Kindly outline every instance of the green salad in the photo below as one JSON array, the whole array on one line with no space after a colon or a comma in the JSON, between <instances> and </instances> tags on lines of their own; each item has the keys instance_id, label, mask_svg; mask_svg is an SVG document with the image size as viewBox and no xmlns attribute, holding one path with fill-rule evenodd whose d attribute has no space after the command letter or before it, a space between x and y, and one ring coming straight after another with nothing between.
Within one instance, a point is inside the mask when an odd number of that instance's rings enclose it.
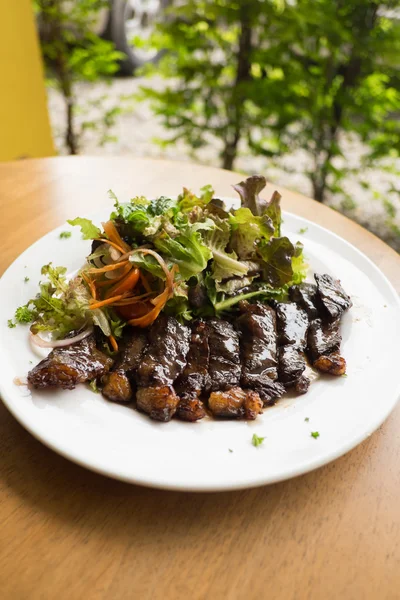
<instances>
[{"instance_id":1,"label":"green salad","mask_svg":"<svg viewBox=\"0 0 400 600\"><path fill-rule=\"evenodd\" d=\"M65 268L48 264L42 268L43 279L37 296L18 309L10 326L20 323L31 323L32 334L50 330L56 340L98 326L114 350L118 348L118 341L126 325L148 327L162 311L183 321L205 316L224 316L235 311L239 302L244 299L271 300L286 300L289 286L305 280L308 267L304 258L302 244L281 235L280 196L276 191L268 202L259 196L267 183L263 176L252 176L234 186L241 200L239 208L232 208L216 197L211 186L204 186L198 196L185 188L179 196L174 198L164 196L151 200L144 197L136 197L122 204L111 191L114 207L109 219L100 228L87 219L78 217L68 222L80 227L84 238L92 241L92 247L84 265L74 277L68 277Z\"/></svg>"}]
</instances>

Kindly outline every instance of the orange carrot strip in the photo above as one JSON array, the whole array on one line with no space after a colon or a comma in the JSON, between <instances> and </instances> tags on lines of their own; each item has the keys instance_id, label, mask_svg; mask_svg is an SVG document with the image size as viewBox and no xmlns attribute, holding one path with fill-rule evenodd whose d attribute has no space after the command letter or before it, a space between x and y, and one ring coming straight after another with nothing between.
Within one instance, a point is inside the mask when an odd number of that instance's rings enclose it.
<instances>
[{"instance_id":1,"label":"orange carrot strip","mask_svg":"<svg viewBox=\"0 0 400 600\"><path fill-rule=\"evenodd\" d=\"M103 281L96 281L96 285L99 289L100 288L113 285L119 281L120 281L129 273L131 269L131 265L126 265L123 269L123 270L122 274L114 279L107 279Z\"/></svg>"},{"instance_id":2,"label":"orange carrot strip","mask_svg":"<svg viewBox=\"0 0 400 600\"><path fill-rule=\"evenodd\" d=\"M111 298L90 304L89 307L92 311L93 310L112 304L116 301L120 300L125 297L125 294L122 294Z\"/></svg>"},{"instance_id":3,"label":"orange carrot strip","mask_svg":"<svg viewBox=\"0 0 400 600\"><path fill-rule=\"evenodd\" d=\"M149 296L154 293L153 292L149 292L138 296L129 297L129 296L120 301L115 301L115 306L124 306L134 304L140 302L144 299L149 299Z\"/></svg>"},{"instance_id":4,"label":"orange carrot strip","mask_svg":"<svg viewBox=\"0 0 400 600\"><path fill-rule=\"evenodd\" d=\"M132 319L128 321L129 325L141 327L146 327L155 321L161 311L165 305L170 295L170 291L167 287L160 296L160 300L157 306L156 306L145 315L141 317Z\"/></svg>"},{"instance_id":5,"label":"orange carrot strip","mask_svg":"<svg viewBox=\"0 0 400 600\"><path fill-rule=\"evenodd\" d=\"M108 338L114 351L117 352L118 350L118 344L114 336L112 335L110 335L109 338Z\"/></svg>"},{"instance_id":6,"label":"orange carrot strip","mask_svg":"<svg viewBox=\"0 0 400 600\"><path fill-rule=\"evenodd\" d=\"M86 271L87 273L94 274L98 274L118 269L130 263L129 262L128 260L120 262L111 264L101 268L93 268Z\"/></svg>"},{"instance_id":7,"label":"orange carrot strip","mask_svg":"<svg viewBox=\"0 0 400 600\"><path fill-rule=\"evenodd\" d=\"M143 272L140 272L140 279L143 286L147 293L148 292L152 292L151 287L146 277Z\"/></svg>"},{"instance_id":8,"label":"orange carrot strip","mask_svg":"<svg viewBox=\"0 0 400 600\"><path fill-rule=\"evenodd\" d=\"M106 298L114 296L120 294L124 292L131 292L136 285L139 279L139 269L134 268L121 280L111 287L106 293Z\"/></svg>"},{"instance_id":9,"label":"orange carrot strip","mask_svg":"<svg viewBox=\"0 0 400 600\"><path fill-rule=\"evenodd\" d=\"M106 238L95 238L94 241L97 241L102 242L106 244L108 244L112 246L124 255L125 251L121 246L114 242Z\"/></svg>"},{"instance_id":10,"label":"orange carrot strip","mask_svg":"<svg viewBox=\"0 0 400 600\"><path fill-rule=\"evenodd\" d=\"M96 289L94 284L92 280L87 277L83 271L81 274L81 275L84 280L88 286L91 294L94 300L98 299L97 298Z\"/></svg>"},{"instance_id":11,"label":"orange carrot strip","mask_svg":"<svg viewBox=\"0 0 400 600\"><path fill-rule=\"evenodd\" d=\"M127 243L123 241L114 224L111 220L105 223L102 223L104 230L108 238L113 242L117 244L122 248L123 248L125 252L129 252L131 249Z\"/></svg>"}]
</instances>

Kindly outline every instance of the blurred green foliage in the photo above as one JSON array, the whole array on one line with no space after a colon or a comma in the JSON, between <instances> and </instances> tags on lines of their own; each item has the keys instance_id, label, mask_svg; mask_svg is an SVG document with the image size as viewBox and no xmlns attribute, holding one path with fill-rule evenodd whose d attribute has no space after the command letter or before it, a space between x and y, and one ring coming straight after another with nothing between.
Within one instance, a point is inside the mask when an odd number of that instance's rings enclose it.
<instances>
[{"instance_id":1,"label":"blurred green foliage","mask_svg":"<svg viewBox=\"0 0 400 600\"><path fill-rule=\"evenodd\" d=\"M312 168L307 172L316 200L325 201L328 192L343 194L347 202L342 180L349 174L361 176L378 160L398 158L400 150L400 17L391 11L400 5L399 0L286 0L186 0L172 5L150 42L152 46L167 51L159 63L145 67L145 73L162 75L169 81L163 91L156 91L149 85L143 87L142 98L150 99L153 109L171 134L163 143L170 144L183 139L194 151L208 144L221 144L221 166L232 169L243 140L254 153L274 159L302 148L312 159ZM366 145L367 151L357 166L348 164L343 154L343 140L346 135L354 135ZM384 168L393 173L395 168L387 160ZM362 186L369 187L367 179L362 177Z\"/></svg>"},{"instance_id":2,"label":"blurred green foliage","mask_svg":"<svg viewBox=\"0 0 400 600\"><path fill-rule=\"evenodd\" d=\"M114 44L101 38L95 33L96 25L101 11L110 5L109 0L33 0L40 33L42 51L48 71L49 83L60 91L65 101L66 113L66 125L64 135L64 142L70 154L77 154L79 150L79 141L84 132L90 130L98 134L100 145L113 140L109 133L122 109L118 106L107 106L105 95L99 99L79 102L76 91L76 84L83 81L94 82L101 80L108 81L119 70L119 62L124 58L124 54L115 50ZM84 120L77 124L76 116L89 112L91 108L96 108L96 103L100 102L103 106L98 119Z\"/></svg>"}]
</instances>

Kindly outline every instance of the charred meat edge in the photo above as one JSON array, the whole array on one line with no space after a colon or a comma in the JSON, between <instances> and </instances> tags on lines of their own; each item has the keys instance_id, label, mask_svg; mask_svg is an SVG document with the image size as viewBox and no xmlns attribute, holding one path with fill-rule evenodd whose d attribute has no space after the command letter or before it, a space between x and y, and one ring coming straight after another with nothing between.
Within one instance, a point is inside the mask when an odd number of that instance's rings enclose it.
<instances>
[{"instance_id":1,"label":"charred meat edge","mask_svg":"<svg viewBox=\"0 0 400 600\"><path fill-rule=\"evenodd\" d=\"M277 368L278 364L277 354L276 316L274 310L270 307L257 302L253 304L246 302L239 302L239 308L241 313L236 322L236 326L240 335L240 355L242 367L241 378L242 388L256 391L265 405L273 404L285 391L284 387L276 380L278 376Z\"/></svg>"},{"instance_id":2,"label":"charred meat edge","mask_svg":"<svg viewBox=\"0 0 400 600\"><path fill-rule=\"evenodd\" d=\"M310 325L308 336L308 346L307 350L313 366L322 372L334 375L343 375L346 371L346 363L344 358L340 356L341 335L340 330L340 318L330 323L324 323L319 319L313 321Z\"/></svg>"},{"instance_id":3,"label":"charred meat edge","mask_svg":"<svg viewBox=\"0 0 400 600\"><path fill-rule=\"evenodd\" d=\"M91 335L79 342L66 347L56 348L51 351L50 354L31 370L28 374L28 384L34 388L41 389L59 387L66 389L73 389L79 383L83 383L103 376L112 366L113 360L97 349L95 345L95 337Z\"/></svg>"},{"instance_id":4,"label":"charred meat edge","mask_svg":"<svg viewBox=\"0 0 400 600\"><path fill-rule=\"evenodd\" d=\"M189 348L190 329L186 326L181 324L173 317L161 315L149 329L149 343L135 377L138 387L136 397L137 407L154 419L162 421L169 421L177 410L179 399L173 387L173 383L181 374L186 365L186 358Z\"/></svg>"},{"instance_id":5,"label":"charred meat edge","mask_svg":"<svg viewBox=\"0 0 400 600\"><path fill-rule=\"evenodd\" d=\"M206 388L209 393L208 408L214 416L226 418L238 418L255 419L262 408L262 402L257 392L245 390L240 387L241 375L240 348L239 335L232 324L225 320L211 319L207 323L209 338L210 356L208 378Z\"/></svg>"},{"instance_id":6,"label":"charred meat edge","mask_svg":"<svg viewBox=\"0 0 400 600\"><path fill-rule=\"evenodd\" d=\"M310 383L309 379L303 375L306 365L306 361L304 351L307 344L307 335L309 324L309 319L306 311L293 302L287 303L278 303L276 307L278 331L279 355L279 379L287 389L294 387L297 393L302 394L307 393Z\"/></svg>"},{"instance_id":7,"label":"charred meat edge","mask_svg":"<svg viewBox=\"0 0 400 600\"><path fill-rule=\"evenodd\" d=\"M105 375L102 379L102 394L108 399L112 401L126 403L132 400L135 391L134 376L140 364L140 362L147 344L147 336L145 331L132 328L130 328L125 331L122 343L122 349L110 372Z\"/></svg>"},{"instance_id":8,"label":"charred meat edge","mask_svg":"<svg viewBox=\"0 0 400 600\"><path fill-rule=\"evenodd\" d=\"M182 420L193 422L201 419L206 416L204 405L200 397L207 381L209 361L209 348L207 323L201 319L193 323L190 341L189 351L186 358L186 365L182 373L176 382L174 387L180 399L176 412L176 416Z\"/></svg>"}]
</instances>

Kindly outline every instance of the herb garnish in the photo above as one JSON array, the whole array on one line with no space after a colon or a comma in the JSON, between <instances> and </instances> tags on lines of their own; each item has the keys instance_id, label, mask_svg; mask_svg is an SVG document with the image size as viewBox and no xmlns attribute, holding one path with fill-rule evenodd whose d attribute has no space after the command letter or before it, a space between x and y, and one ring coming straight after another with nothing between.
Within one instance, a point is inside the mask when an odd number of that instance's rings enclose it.
<instances>
[{"instance_id":1,"label":"herb garnish","mask_svg":"<svg viewBox=\"0 0 400 600\"><path fill-rule=\"evenodd\" d=\"M266 437L260 437L255 434L253 434L252 440L252 444L256 447L260 446L263 442L265 438Z\"/></svg>"}]
</instances>

